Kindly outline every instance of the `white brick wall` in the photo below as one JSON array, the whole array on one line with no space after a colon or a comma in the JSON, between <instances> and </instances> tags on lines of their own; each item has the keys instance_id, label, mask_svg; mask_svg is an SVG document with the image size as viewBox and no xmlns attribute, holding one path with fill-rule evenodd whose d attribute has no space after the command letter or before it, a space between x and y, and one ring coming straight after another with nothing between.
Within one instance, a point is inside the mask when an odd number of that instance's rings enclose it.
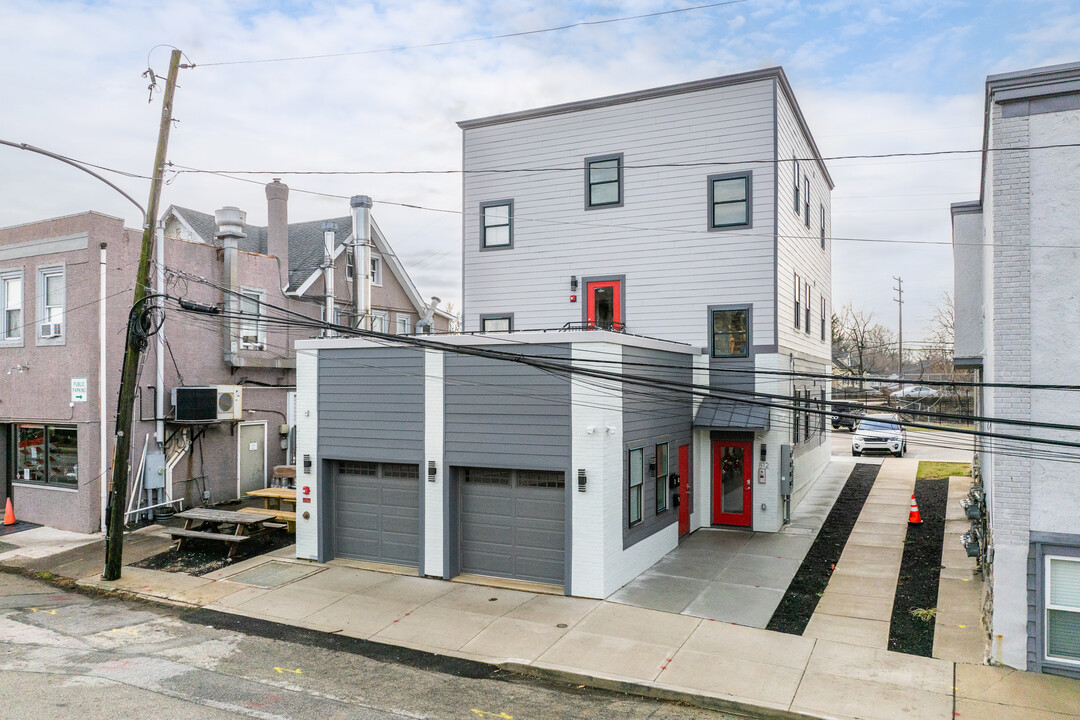
<instances>
[{"instance_id":1,"label":"white brick wall","mask_svg":"<svg viewBox=\"0 0 1080 720\"><path fill-rule=\"evenodd\" d=\"M296 431L296 482L300 501L297 505L296 532L296 558L317 559L318 545L318 480L319 476L317 423L318 419L318 351L313 349L300 349L299 344L296 353L297 370ZM313 461L310 474L304 474L303 459L306 454ZM310 488L310 496L302 494L305 487ZM304 512L310 513L308 519L303 517ZM304 503L304 498L311 500Z\"/></svg>"}]
</instances>

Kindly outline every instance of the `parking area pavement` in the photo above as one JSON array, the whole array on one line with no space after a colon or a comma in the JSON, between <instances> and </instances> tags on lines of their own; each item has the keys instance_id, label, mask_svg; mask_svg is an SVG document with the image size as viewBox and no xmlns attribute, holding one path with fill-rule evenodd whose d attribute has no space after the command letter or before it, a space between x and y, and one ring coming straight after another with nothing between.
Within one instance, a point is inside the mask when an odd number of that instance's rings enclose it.
<instances>
[{"instance_id":1,"label":"parking area pavement","mask_svg":"<svg viewBox=\"0 0 1080 720\"><path fill-rule=\"evenodd\" d=\"M962 462L971 463L973 455L973 443L972 436L956 432L908 429L907 434L908 447L904 459L929 460L944 462ZM883 453L869 454L856 458L851 455L851 431L845 429L833 430L831 435L832 455L834 461L846 458L852 462L880 464L883 459L891 456Z\"/></svg>"}]
</instances>

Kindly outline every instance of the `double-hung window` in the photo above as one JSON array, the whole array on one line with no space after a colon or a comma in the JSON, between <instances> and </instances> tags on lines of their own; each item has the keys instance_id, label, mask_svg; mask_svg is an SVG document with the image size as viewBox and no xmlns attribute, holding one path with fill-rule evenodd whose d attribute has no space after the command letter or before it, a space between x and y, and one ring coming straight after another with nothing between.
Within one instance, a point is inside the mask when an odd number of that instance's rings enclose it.
<instances>
[{"instance_id":1,"label":"double-hung window","mask_svg":"<svg viewBox=\"0 0 1080 720\"><path fill-rule=\"evenodd\" d=\"M804 203L804 223L807 228L811 227L810 209L811 205L810 200L810 182L809 177L804 176L804 193L803 197Z\"/></svg>"},{"instance_id":2,"label":"double-hung window","mask_svg":"<svg viewBox=\"0 0 1080 720\"><path fill-rule=\"evenodd\" d=\"M481 316L480 323L482 332L512 332L512 315L506 315L496 316Z\"/></svg>"},{"instance_id":3,"label":"double-hung window","mask_svg":"<svg viewBox=\"0 0 1080 720\"><path fill-rule=\"evenodd\" d=\"M804 306L805 318L805 332L809 335L812 331L812 326L811 321L812 315L811 292L811 286L809 282L805 282L805 302Z\"/></svg>"},{"instance_id":4,"label":"double-hung window","mask_svg":"<svg viewBox=\"0 0 1080 720\"><path fill-rule=\"evenodd\" d=\"M708 229L715 230L742 227L751 227L751 182L752 176L750 172L709 176L708 180L709 208Z\"/></svg>"},{"instance_id":5,"label":"double-hung window","mask_svg":"<svg viewBox=\"0 0 1080 720\"><path fill-rule=\"evenodd\" d=\"M737 308L735 309L716 309L711 311L712 356L716 358L749 357L749 308Z\"/></svg>"},{"instance_id":6,"label":"double-hung window","mask_svg":"<svg viewBox=\"0 0 1080 720\"><path fill-rule=\"evenodd\" d=\"M23 324L23 277L20 270L8 273L0 274L0 321L0 342L7 341L19 341L23 336L22 330Z\"/></svg>"},{"instance_id":7,"label":"double-hung window","mask_svg":"<svg viewBox=\"0 0 1080 720\"><path fill-rule=\"evenodd\" d=\"M373 257L371 259L371 284L375 286L382 286L382 262L381 258Z\"/></svg>"},{"instance_id":8,"label":"double-hung window","mask_svg":"<svg viewBox=\"0 0 1080 720\"><path fill-rule=\"evenodd\" d=\"M820 239L821 249L825 249L826 243L826 217L824 205L820 205Z\"/></svg>"},{"instance_id":9,"label":"double-hung window","mask_svg":"<svg viewBox=\"0 0 1080 720\"><path fill-rule=\"evenodd\" d=\"M346 281L353 281L355 277L355 265L353 255L354 254L347 249L345 253L346 259L345 271Z\"/></svg>"},{"instance_id":10,"label":"double-hung window","mask_svg":"<svg viewBox=\"0 0 1080 720\"><path fill-rule=\"evenodd\" d=\"M800 199L800 172L798 160L793 155L793 182L794 204L794 211L796 215L800 215L802 207Z\"/></svg>"},{"instance_id":11,"label":"double-hung window","mask_svg":"<svg viewBox=\"0 0 1080 720\"><path fill-rule=\"evenodd\" d=\"M802 310L801 306L802 288L802 282L797 272L794 276L794 325L795 329L800 329L801 325Z\"/></svg>"},{"instance_id":12,"label":"double-hung window","mask_svg":"<svg viewBox=\"0 0 1080 720\"><path fill-rule=\"evenodd\" d=\"M642 521L642 517L644 462L644 448L637 448L629 451L628 456L628 478L629 482L628 497L628 525L633 526Z\"/></svg>"},{"instance_id":13,"label":"double-hung window","mask_svg":"<svg viewBox=\"0 0 1080 720\"><path fill-rule=\"evenodd\" d=\"M1080 557L1046 556L1045 647L1046 659L1080 665Z\"/></svg>"},{"instance_id":14,"label":"double-hung window","mask_svg":"<svg viewBox=\"0 0 1080 720\"><path fill-rule=\"evenodd\" d=\"M410 315L399 313L396 316L396 334L403 335L409 335L411 330L411 320Z\"/></svg>"},{"instance_id":15,"label":"double-hung window","mask_svg":"<svg viewBox=\"0 0 1080 720\"><path fill-rule=\"evenodd\" d=\"M623 154L606 155L585 159L586 204L586 209L621 206L623 201Z\"/></svg>"},{"instance_id":16,"label":"double-hung window","mask_svg":"<svg viewBox=\"0 0 1080 720\"><path fill-rule=\"evenodd\" d=\"M239 312L241 316L239 323L239 333L242 348L261 350L265 348L266 340L266 326L262 318L261 308L265 301L265 292L260 290L241 289L239 295Z\"/></svg>"},{"instance_id":17,"label":"double-hung window","mask_svg":"<svg viewBox=\"0 0 1080 720\"><path fill-rule=\"evenodd\" d=\"M65 330L64 324L65 294L65 272L63 267L39 269L38 298L38 323L40 339L54 339L63 337Z\"/></svg>"},{"instance_id":18,"label":"double-hung window","mask_svg":"<svg viewBox=\"0 0 1080 720\"><path fill-rule=\"evenodd\" d=\"M12 434L12 455L14 459L15 481L59 486L78 487L78 455L77 428L73 426L61 426L20 424Z\"/></svg>"},{"instance_id":19,"label":"double-hung window","mask_svg":"<svg viewBox=\"0 0 1080 720\"><path fill-rule=\"evenodd\" d=\"M656 513L658 514L668 509L669 495L669 488L668 484L669 476L669 462L668 443L658 443L656 447L655 461L656 465L655 487L656 497Z\"/></svg>"},{"instance_id":20,"label":"double-hung window","mask_svg":"<svg viewBox=\"0 0 1080 720\"><path fill-rule=\"evenodd\" d=\"M371 330L375 332L388 333L389 331L389 312L382 310L373 310L371 313Z\"/></svg>"},{"instance_id":21,"label":"double-hung window","mask_svg":"<svg viewBox=\"0 0 1080 720\"><path fill-rule=\"evenodd\" d=\"M499 201L495 202L482 203L480 207L481 233L481 249L502 249L511 248L513 244L513 220L512 201Z\"/></svg>"},{"instance_id":22,"label":"double-hung window","mask_svg":"<svg viewBox=\"0 0 1080 720\"><path fill-rule=\"evenodd\" d=\"M826 341L826 299L823 294L820 299L820 335L821 341Z\"/></svg>"}]
</instances>

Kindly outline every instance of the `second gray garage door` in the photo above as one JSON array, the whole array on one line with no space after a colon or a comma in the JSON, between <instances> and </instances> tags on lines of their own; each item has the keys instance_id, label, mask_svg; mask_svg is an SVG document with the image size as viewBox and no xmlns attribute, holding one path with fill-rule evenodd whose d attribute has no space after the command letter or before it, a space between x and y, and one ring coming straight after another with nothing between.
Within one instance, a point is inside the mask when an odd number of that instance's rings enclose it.
<instances>
[{"instance_id":1,"label":"second gray garage door","mask_svg":"<svg viewBox=\"0 0 1080 720\"><path fill-rule=\"evenodd\" d=\"M545 472L501 469L459 468L458 475L460 490L460 554L461 572L559 585L564 585L565 549L565 474L561 472Z\"/></svg>"},{"instance_id":2,"label":"second gray garage door","mask_svg":"<svg viewBox=\"0 0 1080 720\"><path fill-rule=\"evenodd\" d=\"M419 564L419 465L361 462L337 462L334 478L335 554L339 557L415 567Z\"/></svg>"}]
</instances>

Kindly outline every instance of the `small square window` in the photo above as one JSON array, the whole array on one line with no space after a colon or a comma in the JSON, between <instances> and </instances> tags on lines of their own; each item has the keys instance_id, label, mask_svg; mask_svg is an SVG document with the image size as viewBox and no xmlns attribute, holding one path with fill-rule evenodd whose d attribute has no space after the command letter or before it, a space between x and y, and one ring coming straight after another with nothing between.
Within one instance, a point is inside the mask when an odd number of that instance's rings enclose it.
<instances>
[{"instance_id":1,"label":"small square window","mask_svg":"<svg viewBox=\"0 0 1080 720\"><path fill-rule=\"evenodd\" d=\"M736 309L720 309L711 311L712 356L716 358L745 357L749 356L749 308L738 308Z\"/></svg>"},{"instance_id":2,"label":"small square window","mask_svg":"<svg viewBox=\"0 0 1080 720\"><path fill-rule=\"evenodd\" d=\"M628 474L629 482L628 505L629 525L634 526L642 521L642 491L644 471L643 448L629 450L628 459Z\"/></svg>"},{"instance_id":3,"label":"small square window","mask_svg":"<svg viewBox=\"0 0 1080 720\"><path fill-rule=\"evenodd\" d=\"M507 315L505 316L481 316L481 332L512 332L512 316Z\"/></svg>"},{"instance_id":4,"label":"small square window","mask_svg":"<svg viewBox=\"0 0 1080 720\"><path fill-rule=\"evenodd\" d=\"M751 227L751 173L739 173L709 177L709 229L723 229L735 227Z\"/></svg>"},{"instance_id":5,"label":"small square window","mask_svg":"<svg viewBox=\"0 0 1080 720\"><path fill-rule=\"evenodd\" d=\"M507 201L482 204L480 209L481 219L481 249L508 248L513 246L512 227L512 203Z\"/></svg>"},{"instance_id":6,"label":"small square window","mask_svg":"<svg viewBox=\"0 0 1080 720\"><path fill-rule=\"evenodd\" d=\"M623 157L620 153L603 157L586 158L586 209L592 209L602 207L621 206L623 197L622 189L623 167Z\"/></svg>"},{"instance_id":7,"label":"small square window","mask_svg":"<svg viewBox=\"0 0 1080 720\"><path fill-rule=\"evenodd\" d=\"M409 315L403 314L396 314L396 333L400 335L409 335L411 330L411 319Z\"/></svg>"},{"instance_id":8,"label":"small square window","mask_svg":"<svg viewBox=\"0 0 1080 720\"><path fill-rule=\"evenodd\" d=\"M656 445L656 453L655 457L656 465L655 491L656 495L656 512L658 514L667 510L669 501L669 488L668 484L669 476L669 468L668 443L660 443Z\"/></svg>"}]
</instances>

